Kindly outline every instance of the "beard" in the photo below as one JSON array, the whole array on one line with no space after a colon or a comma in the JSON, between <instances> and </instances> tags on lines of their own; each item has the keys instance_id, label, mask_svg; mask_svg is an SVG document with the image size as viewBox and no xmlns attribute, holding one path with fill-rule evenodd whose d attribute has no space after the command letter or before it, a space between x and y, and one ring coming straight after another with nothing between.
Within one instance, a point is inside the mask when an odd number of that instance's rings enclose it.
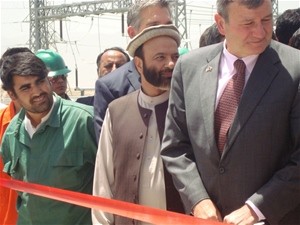
<instances>
[{"instance_id":1,"label":"beard","mask_svg":"<svg viewBox=\"0 0 300 225\"><path fill-rule=\"evenodd\" d=\"M39 96L33 97L30 101L30 105L28 106L24 106L24 109L32 113L46 113L51 109L53 102L53 97L51 93L49 93L43 92L45 93L41 93ZM43 100L39 102L36 102L36 99L40 98L38 97L43 97Z\"/></svg>"},{"instance_id":2,"label":"beard","mask_svg":"<svg viewBox=\"0 0 300 225\"><path fill-rule=\"evenodd\" d=\"M174 72L173 71L173 69L167 68L158 71L153 67L148 67L144 62L143 73L145 78L147 82L148 82L157 88L161 89L162 90L169 90L172 76L166 76L165 74Z\"/></svg>"}]
</instances>

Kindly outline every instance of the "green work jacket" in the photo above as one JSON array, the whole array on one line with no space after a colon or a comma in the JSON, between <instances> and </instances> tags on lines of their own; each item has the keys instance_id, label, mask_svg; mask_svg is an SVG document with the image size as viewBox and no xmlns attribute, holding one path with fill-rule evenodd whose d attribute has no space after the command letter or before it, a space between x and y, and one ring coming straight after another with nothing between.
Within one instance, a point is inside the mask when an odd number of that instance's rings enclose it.
<instances>
[{"instance_id":1,"label":"green work jacket","mask_svg":"<svg viewBox=\"0 0 300 225\"><path fill-rule=\"evenodd\" d=\"M24 122L25 113L24 108L13 118L4 135L1 150L3 156L4 166L4 171L14 178L20 180L78 192L92 194L92 184L93 180L94 164L97 148L94 130L93 119L93 111L92 107L67 100L61 99L57 95L53 110L50 116L33 135L32 139L25 129ZM76 225L91 224L91 220L90 209L25 193L20 192L18 196L17 208L18 212L18 224L35 225Z\"/></svg>"}]
</instances>

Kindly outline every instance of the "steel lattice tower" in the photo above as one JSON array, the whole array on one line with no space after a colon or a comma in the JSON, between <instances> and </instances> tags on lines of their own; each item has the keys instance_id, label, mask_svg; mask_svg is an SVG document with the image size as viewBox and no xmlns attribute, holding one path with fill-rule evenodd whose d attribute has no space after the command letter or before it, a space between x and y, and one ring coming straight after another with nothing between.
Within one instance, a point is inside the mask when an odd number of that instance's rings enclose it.
<instances>
[{"instance_id":1,"label":"steel lattice tower","mask_svg":"<svg viewBox=\"0 0 300 225\"><path fill-rule=\"evenodd\" d=\"M127 12L129 8L132 4L132 0L106 0L87 2L68 4L55 5L49 6L45 0L29 0L30 8L30 31L29 48L34 52L42 48L46 49L55 45L55 38L54 21L63 19L69 17L76 16L99 15L106 13L122 13ZM186 7L185 0L170 0L171 5L174 11L175 23L179 30L184 41L187 37Z\"/></svg>"},{"instance_id":2,"label":"steel lattice tower","mask_svg":"<svg viewBox=\"0 0 300 225\"><path fill-rule=\"evenodd\" d=\"M277 18L279 13L278 10L279 12L278 7L278 0L273 0L273 16L274 22Z\"/></svg>"}]
</instances>

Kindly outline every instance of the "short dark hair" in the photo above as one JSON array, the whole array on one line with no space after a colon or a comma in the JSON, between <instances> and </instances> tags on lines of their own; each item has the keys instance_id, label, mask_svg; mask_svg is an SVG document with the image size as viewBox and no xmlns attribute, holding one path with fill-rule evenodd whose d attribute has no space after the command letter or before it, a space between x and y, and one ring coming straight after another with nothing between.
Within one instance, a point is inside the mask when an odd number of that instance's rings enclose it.
<instances>
[{"instance_id":1,"label":"short dark hair","mask_svg":"<svg viewBox=\"0 0 300 225\"><path fill-rule=\"evenodd\" d=\"M29 48L25 47L16 47L12 48L9 48L5 51L1 57L0 62L0 67L1 67L4 57L10 56L17 53L24 52L29 52L33 53L32 52Z\"/></svg>"},{"instance_id":2,"label":"short dark hair","mask_svg":"<svg viewBox=\"0 0 300 225\"><path fill-rule=\"evenodd\" d=\"M216 24L215 22L214 24L210 26L203 32L201 36L200 35L199 47L203 47L209 45L218 43L223 41L225 37L220 33Z\"/></svg>"},{"instance_id":3,"label":"short dark hair","mask_svg":"<svg viewBox=\"0 0 300 225\"><path fill-rule=\"evenodd\" d=\"M35 53L29 52L20 52L1 58L2 62L0 70L1 79L2 83L2 88L7 91L13 91L14 93L13 84L13 78L15 75L26 76L30 75L37 76L41 78L46 78L48 73L48 71L45 65L42 60L41 60L33 54Z\"/></svg>"},{"instance_id":4,"label":"short dark hair","mask_svg":"<svg viewBox=\"0 0 300 225\"><path fill-rule=\"evenodd\" d=\"M143 44L137 48L134 54L134 56L138 57L143 60L144 60L144 56L143 47L144 44Z\"/></svg>"},{"instance_id":5,"label":"short dark hair","mask_svg":"<svg viewBox=\"0 0 300 225\"><path fill-rule=\"evenodd\" d=\"M300 50L300 27L293 35L290 39L289 44L290 46Z\"/></svg>"},{"instance_id":6,"label":"short dark hair","mask_svg":"<svg viewBox=\"0 0 300 225\"><path fill-rule=\"evenodd\" d=\"M120 52L126 57L126 61L129 62L130 60L130 59L129 55L125 52L123 48L119 47L113 47L105 49L102 53L99 54L96 60L96 64L98 68L99 63L101 60L102 55L106 52L112 50Z\"/></svg>"},{"instance_id":7,"label":"short dark hair","mask_svg":"<svg viewBox=\"0 0 300 225\"><path fill-rule=\"evenodd\" d=\"M277 40L282 43L287 44L288 44L290 39L294 33L295 32L300 28L300 8L296 8L298 9L289 9L283 12L276 20L276 25L275 32Z\"/></svg>"},{"instance_id":8,"label":"short dark hair","mask_svg":"<svg viewBox=\"0 0 300 225\"><path fill-rule=\"evenodd\" d=\"M240 4L245 6L250 9L254 9L260 6L264 3L265 0L217 0L217 10L218 14L219 14L226 20L224 21L228 21L229 17L228 12L228 6L230 3L237 2ZM275 0L271 0L272 3Z\"/></svg>"}]
</instances>

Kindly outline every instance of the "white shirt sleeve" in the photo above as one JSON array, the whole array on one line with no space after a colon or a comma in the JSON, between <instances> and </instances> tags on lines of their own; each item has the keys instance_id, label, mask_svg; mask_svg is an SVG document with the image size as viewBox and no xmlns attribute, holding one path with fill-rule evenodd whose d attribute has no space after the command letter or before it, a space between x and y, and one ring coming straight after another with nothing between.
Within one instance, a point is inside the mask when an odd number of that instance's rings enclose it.
<instances>
[{"instance_id":1,"label":"white shirt sleeve","mask_svg":"<svg viewBox=\"0 0 300 225\"><path fill-rule=\"evenodd\" d=\"M251 207L258 217L259 222L260 221L266 219L262 212L249 200L247 200L246 203L249 207Z\"/></svg>"},{"instance_id":2,"label":"white shirt sleeve","mask_svg":"<svg viewBox=\"0 0 300 225\"><path fill-rule=\"evenodd\" d=\"M111 186L114 181L113 168L113 161L112 156L113 158L112 139L111 120L110 116L109 109L107 109L100 135L97 153L96 158L94 175L93 190L93 195L111 199L112 197ZM113 215L96 209L92 209L92 219L93 225L106 224L114 224L114 219Z\"/></svg>"}]
</instances>

